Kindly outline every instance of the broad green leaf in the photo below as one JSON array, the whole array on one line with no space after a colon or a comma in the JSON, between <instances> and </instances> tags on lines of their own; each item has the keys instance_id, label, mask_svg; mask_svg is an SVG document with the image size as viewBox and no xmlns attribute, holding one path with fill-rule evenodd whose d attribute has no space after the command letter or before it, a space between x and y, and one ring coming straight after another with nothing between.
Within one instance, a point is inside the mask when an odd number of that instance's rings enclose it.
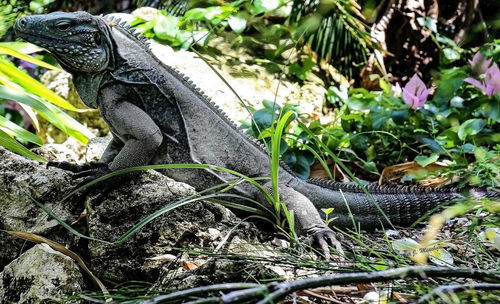
<instances>
[{"instance_id":1,"label":"broad green leaf","mask_svg":"<svg viewBox=\"0 0 500 304\"><path fill-rule=\"evenodd\" d=\"M376 270L380 271L388 269L391 265L385 260L377 260L373 265L373 266Z\"/></svg>"},{"instance_id":2,"label":"broad green leaf","mask_svg":"<svg viewBox=\"0 0 500 304\"><path fill-rule=\"evenodd\" d=\"M11 151L37 161L43 162L47 161L46 160L30 151L28 149L12 138L6 133L0 129L0 146L2 146Z\"/></svg>"},{"instance_id":3,"label":"broad green leaf","mask_svg":"<svg viewBox=\"0 0 500 304\"><path fill-rule=\"evenodd\" d=\"M28 105L38 112L40 115L62 131L78 140L84 144L86 144L89 138L93 138L94 136L89 130L60 109L49 103L43 101L36 96L27 94L27 93L15 90L2 85L0 85L0 98L13 100Z\"/></svg>"},{"instance_id":4,"label":"broad green leaf","mask_svg":"<svg viewBox=\"0 0 500 304\"><path fill-rule=\"evenodd\" d=\"M295 173L299 178L303 179L307 179L310 174L310 167L314 161L314 156L306 151L294 151L288 150L283 154L282 159Z\"/></svg>"},{"instance_id":5,"label":"broad green leaf","mask_svg":"<svg viewBox=\"0 0 500 304\"><path fill-rule=\"evenodd\" d=\"M454 264L454 260L451 254L438 243L434 242L429 245L429 248L420 248L419 252L428 252L429 254L429 260L433 263L440 266L449 266Z\"/></svg>"},{"instance_id":6,"label":"broad green leaf","mask_svg":"<svg viewBox=\"0 0 500 304\"><path fill-rule=\"evenodd\" d=\"M418 17L417 20L420 26L425 27L432 31L432 32L437 33L437 20L429 17Z\"/></svg>"},{"instance_id":7,"label":"broad green leaf","mask_svg":"<svg viewBox=\"0 0 500 304\"><path fill-rule=\"evenodd\" d=\"M23 53L17 51L11 48L7 47L2 43L0 43L0 54L3 54L12 56L20 59L37 65L48 69L61 71L61 69L52 65L49 64L43 61L27 55Z\"/></svg>"},{"instance_id":8,"label":"broad green leaf","mask_svg":"<svg viewBox=\"0 0 500 304\"><path fill-rule=\"evenodd\" d=\"M448 64L460 59L460 54L454 49L450 48L446 48L442 50L444 59L443 62L446 64Z\"/></svg>"},{"instance_id":9,"label":"broad green leaf","mask_svg":"<svg viewBox=\"0 0 500 304\"><path fill-rule=\"evenodd\" d=\"M14 42L0 42L0 46L2 46L24 54L30 54L43 51L44 49L40 47L33 44L26 42L16 41Z\"/></svg>"},{"instance_id":10,"label":"broad green leaf","mask_svg":"<svg viewBox=\"0 0 500 304\"><path fill-rule=\"evenodd\" d=\"M454 68L447 70L442 70L441 79L433 99L438 105L443 104L448 102L455 96L458 89L463 83L463 79L468 76L462 69Z\"/></svg>"},{"instance_id":11,"label":"broad green leaf","mask_svg":"<svg viewBox=\"0 0 500 304\"><path fill-rule=\"evenodd\" d=\"M471 135L475 135L479 133L484 127L486 124L486 120L475 118L477 119L470 119L466 121L459 126L457 134L460 139L463 140L468 136Z\"/></svg>"},{"instance_id":12,"label":"broad green leaf","mask_svg":"<svg viewBox=\"0 0 500 304\"><path fill-rule=\"evenodd\" d=\"M320 209L327 215L328 215L333 212L334 208L328 208L324 209Z\"/></svg>"},{"instance_id":13,"label":"broad green leaf","mask_svg":"<svg viewBox=\"0 0 500 304\"><path fill-rule=\"evenodd\" d=\"M188 10L185 14L182 19L185 20L196 20L200 21L205 19L206 9L204 8L195 8Z\"/></svg>"},{"instance_id":14,"label":"broad green leaf","mask_svg":"<svg viewBox=\"0 0 500 304\"><path fill-rule=\"evenodd\" d=\"M403 125L408 119L409 113L410 112L406 109L402 110L396 110L392 111L391 116L392 119L396 124L401 125Z\"/></svg>"},{"instance_id":15,"label":"broad green leaf","mask_svg":"<svg viewBox=\"0 0 500 304\"><path fill-rule=\"evenodd\" d=\"M21 85L28 91L32 93L42 97L54 104L68 110L75 111L79 111L74 106L64 99L59 96L51 90L38 81L27 74L21 71L16 67L9 61L3 58L0 58L0 69L13 81Z\"/></svg>"},{"instance_id":16,"label":"broad green leaf","mask_svg":"<svg viewBox=\"0 0 500 304\"><path fill-rule=\"evenodd\" d=\"M415 157L415 161L421 166L424 167L435 162L439 159L439 155L435 154L433 154L427 157L422 155Z\"/></svg>"},{"instance_id":17,"label":"broad green leaf","mask_svg":"<svg viewBox=\"0 0 500 304\"><path fill-rule=\"evenodd\" d=\"M417 248L419 244L415 241L413 239L407 238L403 238L405 239L401 239L393 241L391 245L393 249L403 255L411 257L417 254L418 252Z\"/></svg>"},{"instance_id":18,"label":"broad green leaf","mask_svg":"<svg viewBox=\"0 0 500 304\"><path fill-rule=\"evenodd\" d=\"M233 31L238 34L240 34L245 30L247 23L246 19L239 16L230 16L228 19L228 24Z\"/></svg>"},{"instance_id":19,"label":"broad green leaf","mask_svg":"<svg viewBox=\"0 0 500 304\"><path fill-rule=\"evenodd\" d=\"M258 129L262 131L270 127L273 123L278 117L278 115L272 111L269 111L271 110L265 108L257 111L253 114L253 119L258 128Z\"/></svg>"},{"instance_id":20,"label":"broad green leaf","mask_svg":"<svg viewBox=\"0 0 500 304\"><path fill-rule=\"evenodd\" d=\"M178 26L178 19L172 16L158 15L156 22L154 26L154 31L157 38L164 40L173 40L176 36L180 30Z\"/></svg>"},{"instance_id":21,"label":"broad green leaf","mask_svg":"<svg viewBox=\"0 0 500 304\"><path fill-rule=\"evenodd\" d=\"M252 2L255 10L256 15L257 14L267 12L277 9L280 5L280 0L256 0Z\"/></svg>"},{"instance_id":22,"label":"broad green leaf","mask_svg":"<svg viewBox=\"0 0 500 304\"><path fill-rule=\"evenodd\" d=\"M495 248L496 248L496 250L500 251L500 228L496 227L489 227L491 228L487 228L479 234L479 240L488 244L489 244Z\"/></svg>"},{"instance_id":23,"label":"broad green leaf","mask_svg":"<svg viewBox=\"0 0 500 304\"><path fill-rule=\"evenodd\" d=\"M2 116L0 116L0 128L2 128L4 132L9 133L9 135L12 135L21 140L24 140L38 145L42 145L43 144L40 138L34 134L26 130Z\"/></svg>"}]
</instances>

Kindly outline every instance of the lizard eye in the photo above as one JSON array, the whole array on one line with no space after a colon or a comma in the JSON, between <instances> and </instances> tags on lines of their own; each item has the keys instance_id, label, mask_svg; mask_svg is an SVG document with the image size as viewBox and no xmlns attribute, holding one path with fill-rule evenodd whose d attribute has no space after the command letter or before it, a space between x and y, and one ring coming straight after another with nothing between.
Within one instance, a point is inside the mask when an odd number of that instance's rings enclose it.
<instances>
[{"instance_id":1,"label":"lizard eye","mask_svg":"<svg viewBox=\"0 0 500 304\"><path fill-rule=\"evenodd\" d=\"M56 24L56 28L61 31L65 31L69 29L71 25L69 22L64 21L62 22L58 22L60 23Z\"/></svg>"}]
</instances>

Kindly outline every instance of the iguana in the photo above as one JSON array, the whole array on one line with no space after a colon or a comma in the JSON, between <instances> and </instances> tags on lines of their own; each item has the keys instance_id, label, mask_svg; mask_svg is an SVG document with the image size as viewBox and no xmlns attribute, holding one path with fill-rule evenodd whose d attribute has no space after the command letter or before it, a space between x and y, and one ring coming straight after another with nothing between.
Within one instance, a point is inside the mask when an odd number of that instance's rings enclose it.
<instances>
[{"instance_id":1,"label":"iguana","mask_svg":"<svg viewBox=\"0 0 500 304\"><path fill-rule=\"evenodd\" d=\"M80 166L62 163L56 165L76 172L76 177L96 178L113 171L135 166L164 163L197 163L210 164L231 169L251 177L270 176L269 155L259 142L239 130L226 115L183 74L159 61L151 52L146 39L120 21L83 12L64 13L56 12L51 14L20 17L15 24L15 31L19 37L49 50L65 70L71 73L77 91L84 103L90 107L99 109L103 118L109 125L113 138L97 165L86 165ZM334 233L324 222L318 210L325 208L334 208L335 219L332 223L337 226L353 225L350 212L362 227L374 227L385 221L378 208L359 186L342 184L324 180L301 180L284 167L279 170L279 198L294 212L296 225L302 234L307 234L328 254L328 243L341 250ZM462 193L453 189L430 189L402 186L388 188L383 186L369 186L368 189L386 215L394 225L409 225L438 204L462 197ZM165 170L165 174L178 181L187 182L199 191L235 179L230 175L214 170ZM235 191L244 196L255 199L262 199L256 187L247 184L240 184ZM498 192L484 189L475 189L468 192L478 197L491 196L500 196Z\"/></svg>"}]
</instances>

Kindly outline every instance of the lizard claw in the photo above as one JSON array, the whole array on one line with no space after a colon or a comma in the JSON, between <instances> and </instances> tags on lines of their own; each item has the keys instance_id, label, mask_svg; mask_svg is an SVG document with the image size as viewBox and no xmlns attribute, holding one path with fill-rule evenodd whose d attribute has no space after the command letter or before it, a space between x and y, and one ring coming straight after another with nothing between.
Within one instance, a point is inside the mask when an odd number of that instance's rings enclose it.
<instances>
[{"instance_id":1,"label":"lizard claw","mask_svg":"<svg viewBox=\"0 0 500 304\"><path fill-rule=\"evenodd\" d=\"M319 246L326 260L330 260L331 257L329 245L335 247L338 253L340 261L342 261L344 256L344 252L342 248L341 244L337 239L337 233L336 233L328 227L324 226L325 227L313 227L307 231L310 236L308 240L310 244ZM338 238L343 239L342 234Z\"/></svg>"},{"instance_id":2,"label":"lizard claw","mask_svg":"<svg viewBox=\"0 0 500 304\"><path fill-rule=\"evenodd\" d=\"M92 162L85 164L81 165L73 163L62 161L64 162L54 162L52 161L47 163L47 167L54 167L62 169L68 171L72 172L72 180L80 179L76 185L71 188L66 194L72 193L74 190L78 189L83 186L94 180L103 176L111 172L111 171L106 163L96 162ZM89 187L80 191L80 195L84 195L88 194L92 187Z\"/></svg>"},{"instance_id":3,"label":"lizard claw","mask_svg":"<svg viewBox=\"0 0 500 304\"><path fill-rule=\"evenodd\" d=\"M82 165L64 161L60 162L54 161L49 161L46 166L47 168L52 167L54 167L75 173L80 173L80 172L104 167L108 167L106 163L97 162L93 162L87 163Z\"/></svg>"},{"instance_id":4,"label":"lizard claw","mask_svg":"<svg viewBox=\"0 0 500 304\"><path fill-rule=\"evenodd\" d=\"M89 195L92 191L96 195L92 198L93 200L100 199L110 190L120 183L113 180L115 177L81 189L80 188L97 179L111 172L107 166L107 165L91 169L86 170L76 173L74 173L72 177L74 180L78 179L78 183L65 193L67 195L72 194L75 190L79 189L78 194L81 197Z\"/></svg>"}]
</instances>

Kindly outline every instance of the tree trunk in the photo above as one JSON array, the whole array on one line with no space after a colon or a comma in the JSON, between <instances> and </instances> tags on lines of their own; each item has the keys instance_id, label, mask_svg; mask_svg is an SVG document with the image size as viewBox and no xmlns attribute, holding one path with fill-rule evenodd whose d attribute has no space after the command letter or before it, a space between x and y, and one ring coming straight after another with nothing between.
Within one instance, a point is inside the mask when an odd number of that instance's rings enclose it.
<instances>
[{"instance_id":1,"label":"tree trunk","mask_svg":"<svg viewBox=\"0 0 500 304\"><path fill-rule=\"evenodd\" d=\"M372 28L372 37L379 42L382 48L386 53L384 57L384 65L388 73L392 76L394 80L405 81L415 73L425 80L430 80L432 70L437 68L439 63L439 49L433 40L429 30L419 25L418 17L426 17L438 20L437 24L438 32L452 39L459 45L463 42L466 35L478 12L479 0L460 0L456 1L438 0L384 0L386 6Z\"/></svg>"}]
</instances>

